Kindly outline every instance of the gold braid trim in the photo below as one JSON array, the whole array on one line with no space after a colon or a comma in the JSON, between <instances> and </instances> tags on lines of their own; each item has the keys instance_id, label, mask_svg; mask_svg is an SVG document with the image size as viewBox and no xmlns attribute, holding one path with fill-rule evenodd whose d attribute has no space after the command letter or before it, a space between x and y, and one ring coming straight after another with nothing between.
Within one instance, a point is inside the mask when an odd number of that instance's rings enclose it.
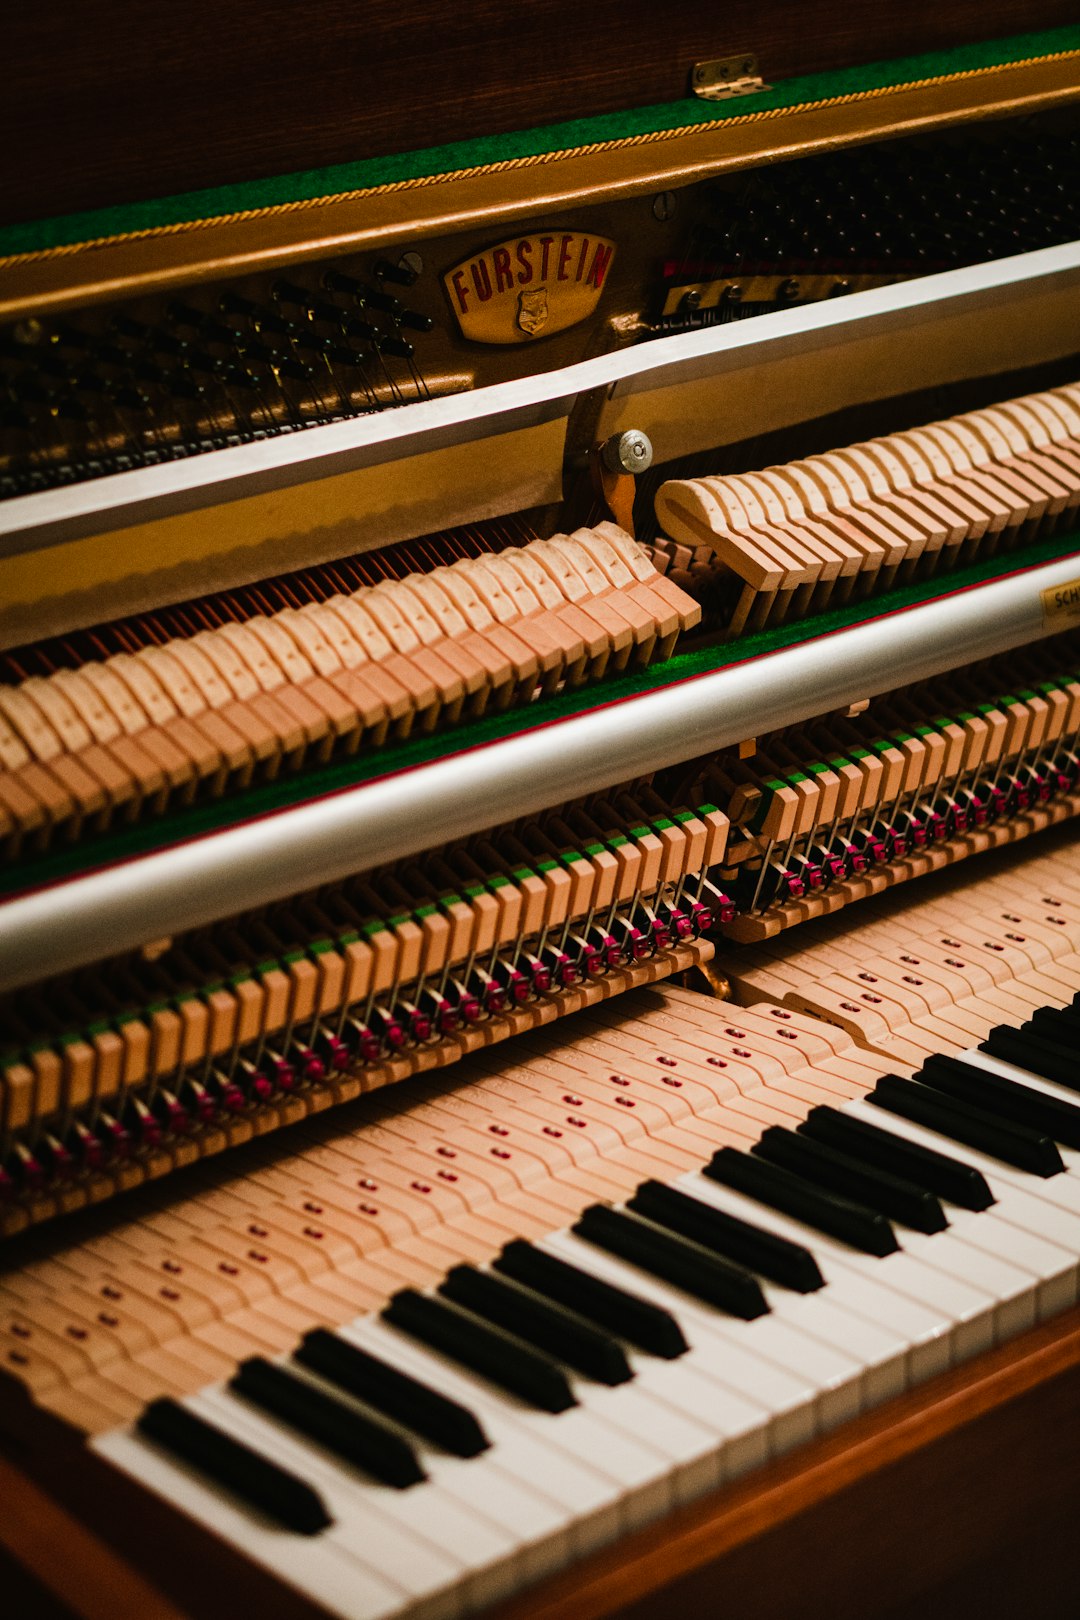
<instances>
[{"instance_id":1,"label":"gold braid trim","mask_svg":"<svg viewBox=\"0 0 1080 1620\"><path fill-rule=\"evenodd\" d=\"M183 234L241 222L279 216L377 196L422 189L430 186L491 174L527 169L543 164L636 147L706 132L718 125L698 122L687 125L515 158L316 197L159 226L1 257L0 269L69 256L121 243ZM1080 58L1080 50L1069 50L1036 57L829 97L816 101L750 111L720 121L724 127L752 124L792 114L863 102L918 89L965 81L1015 69Z\"/></svg>"}]
</instances>

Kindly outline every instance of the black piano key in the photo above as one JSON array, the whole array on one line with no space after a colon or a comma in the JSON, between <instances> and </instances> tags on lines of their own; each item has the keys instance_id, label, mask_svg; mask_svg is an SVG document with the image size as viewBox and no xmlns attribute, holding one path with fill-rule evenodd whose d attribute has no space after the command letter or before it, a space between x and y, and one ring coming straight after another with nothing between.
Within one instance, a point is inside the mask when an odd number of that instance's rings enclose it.
<instances>
[{"instance_id":1,"label":"black piano key","mask_svg":"<svg viewBox=\"0 0 1080 1620\"><path fill-rule=\"evenodd\" d=\"M317 1328L305 1335L293 1358L377 1411L396 1420L449 1453L464 1458L476 1457L491 1445L480 1423L468 1409L417 1379L328 1330Z\"/></svg>"},{"instance_id":2,"label":"black piano key","mask_svg":"<svg viewBox=\"0 0 1080 1620\"><path fill-rule=\"evenodd\" d=\"M779 1127L768 1127L753 1150L756 1154L844 1198L851 1199L893 1220L901 1221L918 1231L929 1234L944 1230L948 1224L938 1199L924 1189L893 1174L863 1164L840 1150Z\"/></svg>"},{"instance_id":3,"label":"black piano key","mask_svg":"<svg viewBox=\"0 0 1080 1620\"><path fill-rule=\"evenodd\" d=\"M373 1475L382 1482L402 1490L427 1478L410 1443L384 1424L357 1412L283 1368L261 1357L253 1357L242 1363L229 1385L234 1391L340 1457Z\"/></svg>"},{"instance_id":4,"label":"black piano key","mask_svg":"<svg viewBox=\"0 0 1080 1620\"><path fill-rule=\"evenodd\" d=\"M395 1293L382 1313L385 1320L537 1408L556 1414L578 1404L564 1372L553 1362L506 1331L410 1288Z\"/></svg>"},{"instance_id":5,"label":"black piano key","mask_svg":"<svg viewBox=\"0 0 1080 1620\"><path fill-rule=\"evenodd\" d=\"M1072 1004L1059 1008L1049 1007L1035 1009L1024 1023L1030 1025L1036 1034L1041 1034L1047 1039L1067 1046L1074 1043L1080 1034L1080 1007Z\"/></svg>"},{"instance_id":6,"label":"black piano key","mask_svg":"<svg viewBox=\"0 0 1080 1620\"><path fill-rule=\"evenodd\" d=\"M876 1127L823 1104L814 1108L798 1129L802 1133L926 1187L937 1195L971 1211L984 1211L996 1202L985 1179L977 1169L947 1155L908 1141L883 1128Z\"/></svg>"},{"instance_id":7,"label":"black piano key","mask_svg":"<svg viewBox=\"0 0 1080 1620\"><path fill-rule=\"evenodd\" d=\"M664 1359L676 1359L689 1349L677 1319L664 1309L520 1239L510 1241L493 1262L494 1268L565 1306L639 1348Z\"/></svg>"},{"instance_id":8,"label":"black piano key","mask_svg":"<svg viewBox=\"0 0 1080 1620\"><path fill-rule=\"evenodd\" d=\"M770 1311L756 1278L691 1241L608 1206L599 1204L588 1207L572 1229L577 1235L730 1314L749 1321Z\"/></svg>"},{"instance_id":9,"label":"black piano key","mask_svg":"<svg viewBox=\"0 0 1080 1620\"><path fill-rule=\"evenodd\" d=\"M439 1287L440 1294L500 1327L505 1328L538 1349L557 1358L602 1383L614 1386L629 1381L633 1375L622 1348L615 1340L558 1305L526 1293L522 1289L468 1265L454 1266Z\"/></svg>"},{"instance_id":10,"label":"black piano key","mask_svg":"<svg viewBox=\"0 0 1080 1620\"><path fill-rule=\"evenodd\" d=\"M999 1158L1015 1167L1045 1178L1061 1172L1064 1167L1057 1147L1049 1137L1019 1125L1008 1124L978 1108L894 1075L882 1077L867 1101L937 1131L951 1139Z\"/></svg>"},{"instance_id":11,"label":"black piano key","mask_svg":"<svg viewBox=\"0 0 1080 1620\"><path fill-rule=\"evenodd\" d=\"M630 1209L697 1242L719 1254L793 1290L809 1294L825 1285L815 1258L806 1248L736 1217L682 1191L651 1179L641 1185L627 1204Z\"/></svg>"},{"instance_id":12,"label":"black piano key","mask_svg":"<svg viewBox=\"0 0 1080 1620\"><path fill-rule=\"evenodd\" d=\"M936 1056L928 1060L918 1078L925 1083L995 1114L1043 1132L1070 1147L1080 1150L1080 1107L956 1058Z\"/></svg>"},{"instance_id":13,"label":"black piano key","mask_svg":"<svg viewBox=\"0 0 1080 1620\"><path fill-rule=\"evenodd\" d=\"M137 1420L137 1428L146 1436L196 1468L249 1504L289 1529L305 1535L314 1535L334 1523L318 1493L306 1482L191 1412L177 1401L166 1397L151 1402Z\"/></svg>"},{"instance_id":14,"label":"black piano key","mask_svg":"<svg viewBox=\"0 0 1080 1620\"><path fill-rule=\"evenodd\" d=\"M898 1250L900 1246L889 1222L884 1216L859 1204L826 1192L795 1174L765 1160L734 1148L721 1148L702 1172L709 1178L758 1200L772 1208L790 1215L871 1255L883 1257Z\"/></svg>"},{"instance_id":15,"label":"black piano key","mask_svg":"<svg viewBox=\"0 0 1080 1620\"><path fill-rule=\"evenodd\" d=\"M1049 1039L1029 1024L1018 1030L1004 1025L994 1029L980 1045L981 1050L1001 1060L1010 1062L1039 1076L1073 1089L1080 1089L1080 1059L1076 1045Z\"/></svg>"}]
</instances>

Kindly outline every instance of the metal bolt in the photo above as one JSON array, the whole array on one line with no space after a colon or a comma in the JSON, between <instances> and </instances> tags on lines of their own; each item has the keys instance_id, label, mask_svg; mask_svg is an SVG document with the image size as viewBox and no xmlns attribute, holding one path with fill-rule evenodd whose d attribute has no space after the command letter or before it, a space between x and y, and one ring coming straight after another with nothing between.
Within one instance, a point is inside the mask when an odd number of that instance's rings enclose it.
<instances>
[{"instance_id":1,"label":"metal bolt","mask_svg":"<svg viewBox=\"0 0 1080 1620\"><path fill-rule=\"evenodd\" d=\"M851 282L845 279L840 279L833 284L830 290L830 296L838 296L846 294L851 291Z\"/></svg>"},{"instance_id":2,"label":"metal bolt","mask_svg":"<svg viewBox=\"0 0 1080 1620\"><path fill-rule=\"evenodd\" d=\"M778 287L778 296L782 299L791 301L799 298L800 288L799 281L795 278L788 278Z\"/></svg>"},{"instance_id":3,"label":"metal bolt","mask_svg":"<svg viewBox=\"0 0 1080 1620\"><path fill-rule=\"evenodd\" d=\"M732 283L725 287L723 294L724 301L728 303L737 303L741 302L743 294L743 289L738 283Z\"/></svg>"},{"instance_id":4,"label":"metal bolt","mask_svg":"<svg viewBox=\"0 0 1080 1620\"><path fill-rule=\"evenodd\" d=\"M669 190L658 195L653 199L652 210L653 216L657 221L664 222L670 219L676 211L677 201L675 194Z\"/></svg>"},{"instance_id":5,"label":"metal bolt","mask_svg":"<svg viewBox=\"0 0 1080 1620\"><path fill-rule=\"evenodd\" d=\"M701 294L699 290L695 289L691 289L681 296L679 303L679 309L691 312L699 308L701 301Z\"/></svg>"},{"instance_id":6,"label":"metal bolt","mask_svg":"<svg viewBox=\"0 0 1080 1620\"><path fill-rule=\"evenodd\" d=\"M18 322L14 328L13 334L15 341L21 345L34 345L40 342L44 335L44 328L42 324L37 318L29 317Z\"/></svg>"},{"instance_id":7,"label":"metal bolt","mask_svg":"<svg viewBox=\"0 0 1080 1620\"><path fill-rule=\"evenodd\" d=\"M421 255L413 250L401 255L398 261L398 266L401 270L409 272L412 276L417 278L423 273L424 265Z\"/></svg>"},{"instance_id":8,"label":"metal bolt","mask_svg":"<svg viewBox=\"0 0 1080 1620\"><path fill-rule=\"evenodd\" d=\"M611 472L643 473L651 466L653 458L653 447L647 435L639 430L627 430L608 439L601 448L601 456L604 466Z\"/></svg>"}]
</instances>

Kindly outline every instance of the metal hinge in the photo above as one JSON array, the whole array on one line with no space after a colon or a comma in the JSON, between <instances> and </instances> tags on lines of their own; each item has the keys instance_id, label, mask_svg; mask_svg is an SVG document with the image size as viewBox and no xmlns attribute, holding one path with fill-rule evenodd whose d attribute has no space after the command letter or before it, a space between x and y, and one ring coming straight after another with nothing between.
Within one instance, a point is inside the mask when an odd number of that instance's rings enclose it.
<instances>
[{"instance_id":1,"label":"metal hinge","mask_svg":"<svg viewBox=\"0 0 1080 1620\"><path fill-rule=\"evenodd\" d=\"M695 64L691 76L691 87L695 95L703 99L718 100L759 93L772 88L761 79L756 55L746 51L723 59L713 59Z\"/></svg>"}]
</instances>

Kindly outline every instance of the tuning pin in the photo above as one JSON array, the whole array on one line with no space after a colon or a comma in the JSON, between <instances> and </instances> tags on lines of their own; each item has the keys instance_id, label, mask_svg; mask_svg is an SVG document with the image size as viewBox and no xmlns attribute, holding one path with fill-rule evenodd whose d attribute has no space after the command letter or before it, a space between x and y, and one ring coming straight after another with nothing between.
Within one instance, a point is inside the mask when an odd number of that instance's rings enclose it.
<instances>
[{"instance_id":1,"label":"tuning pin","mask_svg":"<svg viewBox=\"0 0 1080 1620\"><path fill-rule=\"evenodd\" d=\"M220 312L256 318L260 313L260 306L252 300L231 290L228 290L221 295L218 305Z\"/></svg>"},{"instance_id":2,"label":"tuning pin","mask_svg":"<svg viewBox=\"0 0 1080 1620\"><path fill-rule=\"evenodd\" d=\"M297 323L288 320L281 316L269 313L258 316L258 325L261 332L266 332L291 339L295 338L303 329Z\"/></svg>"},{"instance_id":3,"label":"tuning pin","mask_svg":"<svg viewBox=\"0 0 1080 1620\"><path fill-rule=\"evenodd\" d=\"M317 297L306 289L290 281L283 279L278 279L273 283L271 290L272 296L280 302L296 305L306 310L311 308L318 303Z\"/></svg>"},{"instance_id":4,"label":"tuning pin","mask_svg":"<svg viewBox=\"0 0 1080 1620\"><path fill-rule=\"evenodd\" d=\"M54 401L52 408L57 416L65 420L83 422L88 420L89 414L85 407L77 400L70 396L61 396Z\"/></svg>"},{"instance_id":5,"label":"tuning pin","mask_svg":"<svg viewBox=\"0 0 1080 1620\"><path fill-rule=\"evenodd\" d=\"M184 358L188 353L190 345L186 339L177 338L171 334L163 332L156 332L152 334L150 346L157 352L169 355L175 358Z\"/></svg>"},{"instance_id":6,"label":"tuning pin","mask_svg":"<svg viewBox=\"0 0 1080 1620\"><path fill-rule=\"evenodd\" d=\"M386 260L379 260L374 267L374 274L380 280L407 287L411 287L417 281L419 272L406 262L400 261L396 265Z\"/></svg>"},{"instance_id":7,"label":"tuning pin","mask_svg":"<svg viewBox=\"0 0 1080 1620\"><path fill-rule=\"evenodd\" d=\"M342 323L342 330L349 337L359 337L374 342L378 339L380 335L376 327L358 317L349 317Z\"/></svg>"},{"instance_id":8,"label":"tuning pin","mask_svg":"<svg viewBox=\"0 0 1080 1620\"><path fill-rule=\"evenodd\" d=\"M95 351L95 358L98 362L127 369L130 364L132 356L113 344L105 343L97 347Z\"/></svg>"},{"instance_id":9,"label":"tuning pin","mask_svg":"<svg viewBox=\"0 0 1080 1620\"><path fill-rule=\"evenodd\" d=\"M322 279L323 287L328 290L354 296L362 291L362 283L355 277L339 271L332 270L325 273Z\"/></svg>"},{"instance_id":10,"label":"tuning pin","mask_svg":"<svg viewBox=\"0 0 1080 1620\"><path fill-rule=\"evenodd\" d=\"M372 340L376 349L383 353L406 359L412 359L415 353L414 346L406 340L377 333Z\"/></svg>"},{"instance_id":11,"label":"tuning pin","mask_svg":"<svg viewBox=\"0 0 1080 1620\"><path fill-rule=\"evenodd\" d=\"M125 336L138 340L145 340L151 333L151 328L145 323L125 314L118 314L112 318L110 323L112 330Z\"/></svg>"},{"instance_id":12,"label":"tuning pin","mask_svg":"<svg viewBox=\"0 0 1080 1620\"><path fill-rule=\"evenodd\" d=\"M399 325L421 333L425 333L431 331L435 325L434 318L404 308L397 317Z\"/></svg>"},{"instance_id":13,"label":"tuning pin","mask_svg":"<svg viewBox=\"0 0 1080 1620\"><path fill-rule=\"evenodd\" d=\"M35 376L29 373L25 373L15 379L11 385L14 392L21 401L34 404L47 404L51 402L53 397L52 392Z\"/></svg>"},{"instance_id":14,"label":"tuning pin","mask_svg":"<svg viewBox=\"0 0 1080 1620\"><path fill-rule=\"evenodd\" d=\"M365 364L368 358L362 351L354 351L343 345L331 343L326 344L322 351L326 358L334 363L350 367L357 367Z\"/></svg>"},{"instance_id":15,"label":"tuning pin","mask_svg":"<svg viewBox=\"0 0 1080 1620\"><path fill-rule=\"evenodd\" d=\"M275 371L279 374L291 380L303 382L309 380L311 376L311 369L293 357L287 355L275 354L272 361Z\"/></svg>"},{"instance_id":16,"label":"tuning pin","mask_svg":"<svg viewBox=\"0 0 1080 1620\"><path fill-rule=\"evenodd\" d=\"M136 361L132 368L132 374L137 380L155 385L172 385L175 391L175 379L172 373L167 369L150 359L142 359Z\"/></svg>"},{"instance_id":17,"label":"tuning pin","mask_svg":"<svg viewBox=\"0 0 1080 1620\"><path fill-rule=\"evenodd\" d=\"M402 307L399 301L393 296L365 286L359 296L362 303L378 311L397 317L402 313Z\"/></svg>"},{"instance_id":18,"label":"tuning pin","mask_svg":"<svg viewBox=\"0 0 1080 1620\"><path fill-rule=\"evenodd\" d=\"M207 317L206 313L181 301L171 301L167 308L167 315L172 322L177 325L197 330L201 328Z\"/></svg>"}]
</instances>

